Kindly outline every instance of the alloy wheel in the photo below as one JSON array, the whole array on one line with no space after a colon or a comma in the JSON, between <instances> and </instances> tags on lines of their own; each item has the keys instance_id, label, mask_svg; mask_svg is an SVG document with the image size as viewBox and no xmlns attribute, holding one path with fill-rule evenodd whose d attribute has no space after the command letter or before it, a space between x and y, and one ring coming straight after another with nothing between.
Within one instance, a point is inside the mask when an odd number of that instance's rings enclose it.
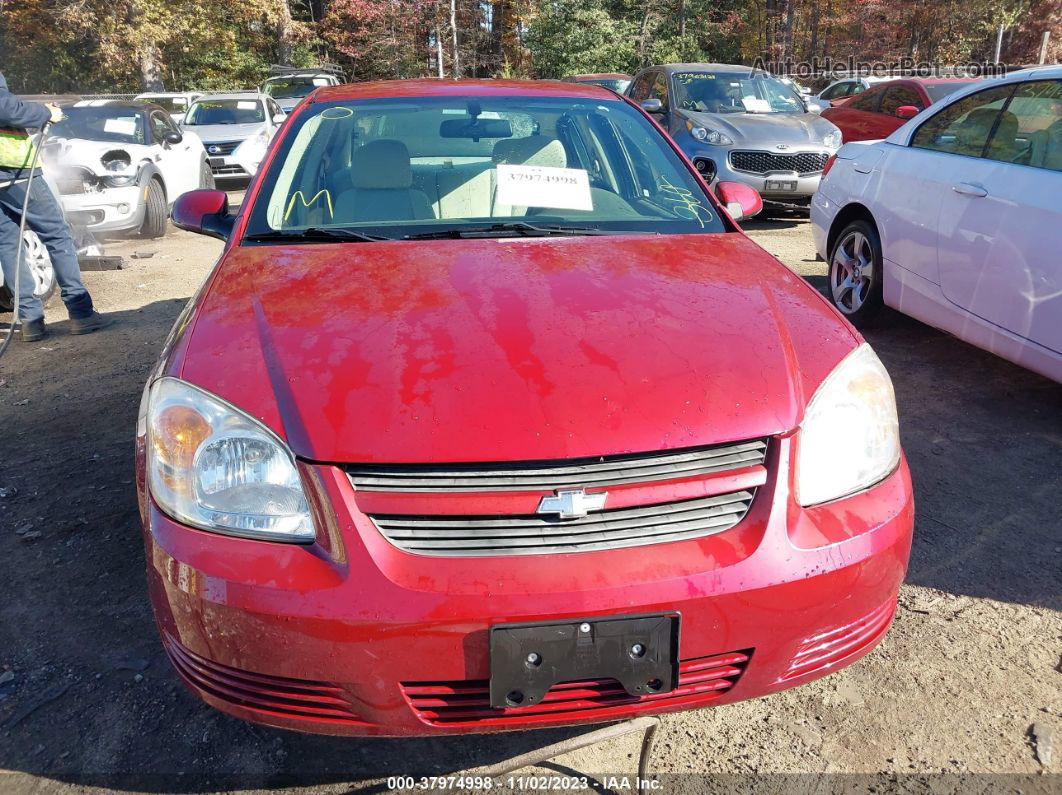
<instances>
[{"instance_id":1,"label":"alloy wheel","mask_svg":"<svg viewBox=\"0 0 1062 795\"><path fill-rule=\"evenodd\" d=\"M844 314L853 314L861 308L870 293L873 279L873 250L869 239L862 232L853 230L847 234L836 248L830 266L830 286L834 303Z\"/></svg>"}]
</instances>

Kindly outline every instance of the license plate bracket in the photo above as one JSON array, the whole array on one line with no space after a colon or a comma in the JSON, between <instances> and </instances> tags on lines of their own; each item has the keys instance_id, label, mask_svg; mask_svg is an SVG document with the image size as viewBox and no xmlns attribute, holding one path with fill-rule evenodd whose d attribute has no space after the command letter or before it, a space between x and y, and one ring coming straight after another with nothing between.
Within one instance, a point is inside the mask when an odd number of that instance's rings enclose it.
<instances>
[{"instance_id":1,"label":"license plate bracket","mask_svg":"<svg viewBox=\"0 0 1062 795\"><path fill-rule=\"evenodd\" d=\"M767 179L765 182L765 192L795 192L797 189L797 180L779 180Z\"/></svg>"},{"instance_id":2,"label":"license plate bracket","mask_svg":"<svg viewBox=\"0 0 1062 795\"><path fill-rule=\"evenodd\" d=\"M642 616L560 621L546 624L497 625L490 629L490 701L493 708L517 708L538 705L554 684L585 679L616 679L628 694L635 697L669 692L677 686L680 614L668 613Z\"/></svg>"}]
</instances>

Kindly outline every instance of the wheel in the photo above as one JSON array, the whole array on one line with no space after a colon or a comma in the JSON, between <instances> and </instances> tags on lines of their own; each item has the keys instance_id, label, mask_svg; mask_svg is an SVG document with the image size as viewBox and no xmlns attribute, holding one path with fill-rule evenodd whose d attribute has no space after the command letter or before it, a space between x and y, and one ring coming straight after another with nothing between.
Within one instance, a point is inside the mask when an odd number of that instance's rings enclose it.
<instances>
[{"instance_id":1,"label":"wheel","mask_svg":"<svg viewBox=\"0 0 1062 795\"><path fill-rule=\"evenodd\" d=\"M54 294L57 286L54 271L48 250L33 230L28 230L24 233L23 242L23 252L29 267L29 271L34 283L34 294L46 305ZM11 311L13 307L13 293L7 284L0 286L0 311Z\"/></svg>"},{"instance_id":2,"label":"wheel","mask_svg":"<svg viewBox=\"0 0 1062 795\"><path fill-rule=\"evenodd\" d=\"M204 161L201 165L200 189L214 189L216 185L213 173L208 163Z\"/></svg>"},{"instance_id":3,"label":"wheel","mask_svg":"<svg viewBox=\"0 0 1062 795\"><path fill-rule=\"evenodd\" d=\"M873 224L865 220L855 220L848 224L838 236L829 257L828 276L831 300L853 325L862 327L870 323L883 306L882 278L883 274L881 245L879 236Z\"/></svg>"},{"instance_id":4,"label":"wheel","mask_svg":"<svg viewBox=\"0 0 1062 795\"><path fill-rule=\"evenodd\" d=\"M156 179L152 179L149 184L147 193L145 215L139 234L145 238L159 238L165 234L168 217L168 211L165 194L161 183Z\"/></svg>"}]
</instances>

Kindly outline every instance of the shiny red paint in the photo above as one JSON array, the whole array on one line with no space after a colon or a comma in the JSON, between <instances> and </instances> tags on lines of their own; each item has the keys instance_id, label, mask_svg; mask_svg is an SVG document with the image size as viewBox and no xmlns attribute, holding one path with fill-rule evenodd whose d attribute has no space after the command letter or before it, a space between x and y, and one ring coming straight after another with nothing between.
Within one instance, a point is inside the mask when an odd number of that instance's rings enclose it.
<instances>
[{"instance_id":1,"label":"shiny red paint","mask_svg":"<svg viewBox=\"0 0 1062 795\"><path fill-rule=\"evenodd\" d=\"M762 197L755 189L743 183L733 182L719 182L716 186L716 194L723 205L735 204L740 208L742 217L753 217L762 210Z\"/></svg>"},{"instance_id":2,"label":"shiny red paint","mask_svg":"<svg viewBox=\"0 0 1062 795\"><path fill-rule=\"evenodd\" d=\"M137 441L137 480L151 598L167 651L184 682L215 707L249 720L305 731L360 735L421 735L586 723L719 704L761 696L828 674L870 651L889 625L910 549L914 507L907 464L863 493L805 510L793 500L793 463L804 407L821 381L862 340L814 290L738 231L718 235L545 238L268 246L243 245L240 219L214 272L177 322L154 375L176 375L238 406L284 438L296 453L318 533L312 545L280 544L216 535L184 526L159 511L145 485L143 435ZM390 512L438 514L531 513L546 491L414 494L356 491L341 466L348 463L519 461L664 450L770 436L766 461L735 471L610 487L610 507L645 505L756 488L757 496L744 520L728 531L689 541L562 555L439 559L402 552L385 540L367 515ZM565 685L535 708L491 710L481 698L489 669L487 634L493 624L665 612L682 614L680 688L673 693L632 699L599 680ZM623 101L603 89L556 83L410 81L320 89L332 99L436 92L569 95ZM257 200L257 180L243 206Z\"/></svg>"},{"instance_id":3,"label":"shiny red paint","mask_svg":"<svg viewBox=\"0 0 1062 795\"><path fill-rule=\"evenodd\" d=\"M884 139L905 123L912 116L880 111L882 99L886 92L895 87L911 90L918 98L918 104L912 106L920 111L932 104L933 100L925 86L953 85L957 88L969 82L975 82L978 78L923 78L915 79L891 80L875 84L862 93L846 98L843 103L833 103L832 107L823 110L821 115L841 129L843 142ZM910 102L905 102L896 108L911 106Z\"/></svg>"},{"instance_id":4,"label":"shiny red paint","mask_svg":"<svg viewBox=\"0 0 1062 795\"><path fill-rule=\"evenodd\" d=\"M200 233L226 240L232 228L233 219L229 211L228 196L227 192L211 189L203 189L184 192L175 200L171 214L171 219L177 228Z\"/></svg>"}]
</instances>

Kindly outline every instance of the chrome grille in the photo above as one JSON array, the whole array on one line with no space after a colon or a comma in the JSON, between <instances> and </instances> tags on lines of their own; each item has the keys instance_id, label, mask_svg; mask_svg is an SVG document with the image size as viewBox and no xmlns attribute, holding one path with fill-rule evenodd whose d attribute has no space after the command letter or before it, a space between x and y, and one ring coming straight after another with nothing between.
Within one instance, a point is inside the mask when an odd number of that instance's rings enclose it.
<instances>
[{"instance_id":1,"label":"chrome grille","mask_svg":"<svg viewBox=\"0 0 1062 795\"><path fill-rule=\"evenodd\" d=\"M730 162L735 169L752 173L763 174L780 171L794 171L801 174L807 174L821 172L824 167L829 155L825 153L816 153L810 152L791 154L778 154L761 151L731 151L730 156Z\"/></svg>"},{"instance_id":2,"label":"chrome grille","mask_svg":"<svg viewBox=\"0 0 1062 795\"><path fill-rule=\"evenodd\" d=\"M668 452L621 455L556 461L518 462L483 464L407 465L353 465L347 468L347 473L356 489L368 491L429 492L486 491L551 491L556 489L604 487L629 483L649 482L718 473L763 464L766 451L766 439L732 444Z\"/></svg>"},{"instance_id":3,"label":"chrome grille","mask_svg":"<svg viewBox=\"0 0 1062 795\"><path fill-rule=\"evenodd\" d=\"M746 514L754 496L752 490L663 504L607 510L580 518L566 520L540 515L478 516L413 516L375 515L371 517L377 528L391 543L405 551L427 555L464 557L577 552L621 548L693 539L725 531L735 526Z\"/></svg>"},{"instance_id":4,"label":"chrome grille","mask_svg":"<svg viewBox=\"0 0 1062 795\"><path fill-rule=\"evenodd\" d=\"M220 142L204 143L209 156L224 156L232 154L234 151L243 141L228 141L224 142Z\"/></svg>"}]
</instances>

